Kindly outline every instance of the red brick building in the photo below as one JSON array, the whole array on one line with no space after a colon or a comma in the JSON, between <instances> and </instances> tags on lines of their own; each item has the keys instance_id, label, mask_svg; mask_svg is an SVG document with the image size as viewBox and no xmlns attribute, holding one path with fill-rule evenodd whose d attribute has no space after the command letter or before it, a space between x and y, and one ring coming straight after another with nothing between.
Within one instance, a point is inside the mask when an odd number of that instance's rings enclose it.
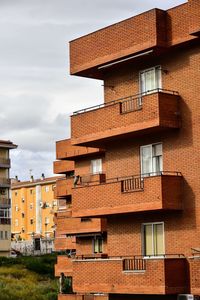
<instances>
[{"instance_id":1,"label":"red brick building","mask_svg":"<svg viewBox=\"0 0 200 300\"><path fill-rule=\"evenodd\" d=\"M66 174L66 179L57 186L61 207L56 216L57 228L56 244L57 249L67 251L69 256L59 256L56 268L56 276L63 272L72 279L73 294L60 294L58 299L77 300L176 299L178 294L187 294L200 295L200 191L199 184L200 116L200 0L190 0L184 4L165 11L158 9L151 10L77 39L70 42L71 74L91 78L104 80L104 103L75 112L71 117L71 140L58 141L56 145L57 157L59 161L55 162L55 173Z\"/></svg>"}]
</instances>

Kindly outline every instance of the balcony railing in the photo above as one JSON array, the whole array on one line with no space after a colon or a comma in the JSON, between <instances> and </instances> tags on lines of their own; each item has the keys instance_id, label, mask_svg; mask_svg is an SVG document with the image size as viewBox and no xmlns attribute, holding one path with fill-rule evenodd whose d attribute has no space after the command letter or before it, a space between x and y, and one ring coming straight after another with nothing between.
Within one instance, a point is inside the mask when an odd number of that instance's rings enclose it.
<instances>
[{"instance_id":1,"label":"balcony railing","mask_svg":"<svg viewBox=\"0 0 200 300\"><path fill-rule=\"evenodd\" d=\"M127 192L135 191L139 190L143 190L144 188L144 182L142 177L140 176L135 176L135 177L127 179L122 180L121 183L121 189L122 193Z\"/></svg>"},{"instance_id":2,"label":"balcony railing","mask_svg":"<svg viewBox=\"0 0 200 300\"><path fill-rule=\"evenodd\" d=\"M87 182L87 186L89 186L98 185L103 183L106 184L110 183L121 182L121 192L124 193L124 192L142 190L144 189L144 179L149 177L162 176L182 176L181 172L177 171L156 171L158 172L153 172L145 173L138 175L125 176L112 178L106 178L106 174L102 173L96 174L86 174L81 176L80 179L80 184L77 184L77 188L85 186L85 180L82 180L82 178L88 178ZM104 180L101 180L102 176Z\"/></svg>"},{"instance_id":3,"label":"balcony railing","mask_svg":"<svg viewBox=\"0 0 200 300\"><path fill-rule=\"evenodd\" d=\"M4 178L0 178L0 186L9 186L11 182L10 179Z\"/></svg>"},{"instance_id":4,"label":"balcony railing","mask_svg":"<svg viewBox=\"0 0 200 300\"><path fill-rule=\"evenodd\" d=\"M139 258L133 257L135 258L127 258L123 259L123 271L145 271L146 269L146 260L143 258Z\"/></svg>"},{"instance_id":5,"label":"balcony railing","mask_svg":"<svg viewBox=\"0 0 200 300\"><path fill-rule=\"evenodd\" d=\"M11 223L11 218L10 217L6 218L0 216L0 224L4 224L3 225L5 224L10 225Z\"/></svg>"},{"instance_id":6,"label":"balcony railing","mask_svg":"<svg viewBox=\"0 0 200 300\"><path fill-rule=\"evenodd\" d=\"M6 168L10 167L10 159L4 158L0 158L0 167L6 167Z\"/></svg>"},{"instance_id":7,"label":"balcony railing","mask_svg":"<svg viewBox=\"0 0 200 300\"><path fill-rule=\"evenodd\" d=\"M11 203L11 199L5 198L0 198L0 208L6 207L10 207Z\"/></svg>"},{"instance_id":8,"label":"balcony railing","mask_svg":"<svg viewBox=\"0 0 200 300\"><path fill-rule=\"evenodd\" d=\"M149 90L145 92L132 95L126 97L118 98L118 99L107 102L97 105L93 106L83 109L73 112L73 115L75 115L98 109L101 108L116 104L116 103L120 103L121 108L119 112L123 113L131 111L138 110L142 108L142 97L148 95L152 93L156 93L161 92L178 96L180 94L176 91L158 88L156 89Z\"/></svg>"}]
</instances>

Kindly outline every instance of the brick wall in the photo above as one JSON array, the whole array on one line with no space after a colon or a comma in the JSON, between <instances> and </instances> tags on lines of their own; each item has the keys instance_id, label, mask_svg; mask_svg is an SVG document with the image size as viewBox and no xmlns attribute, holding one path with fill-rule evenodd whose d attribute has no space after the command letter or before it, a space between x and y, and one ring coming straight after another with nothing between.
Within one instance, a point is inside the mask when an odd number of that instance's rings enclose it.
<instances>
[{"instance_id":1,"label":"brick wall","mask_svg":"<svg viewBox=\"0 0 200 300\"><path fill-rule=\"evenodd\" d=\"M189 291L187 284L187 275L185 263L185 259L181 259L177 262L176 271L183 276L174 276L174 269L172 266L173 262L169 259L165 260L160 259L148 260L146 262L146 270L140 273L130 272L132 273L123 272L121 259L99 260L95 260L77 261L73 262L73 290L80 293L94 292L93 293L100 291L106 293L147 294L168 294L185 293Z\"/></svg>"},{"instance_id":2,"label":"brick wall","mask_svg":"<svg viewBox=\"0 0 200 300\"><path fill-rule=\"evenodd\" d=\"M58 277L59 277L61 273L64 273L66 277L67 276L72 276L73 273L72 260L66 256L63 255L62 257L61 255L57 257L57 264L55 266L55 276Z\"/></svg>"},{"instance_id":3,"label":"brick wall","mask_svg":"<svg viewBox=\"0 0 200 300\"><path fill-rule=\"evenodd\" d=\"M71 74L78 74L84 76L99 78L104 78L104 73L99 73L98 66L120 59L151 48L169 47L170 46L179 44L193 40L195 37L189 34L191 33L199 31L199 5L198 0L190 0L189 3L186 3L165 11L155 9L107 27L77 39L70 42L70 50Z\"/></svg>"},{"instance_id":4,"label":"brick wall","mask_svg":"<svg viewBox=\"0 0 200 300\"><path fill-rule=\"evenodd\" d=\"M75 40L70 43L70 52L71 74L77 73L83 70L112 60L127 55L156 46L166 46L165 25L165 11L154 9L147 12L126 20L105 28L96 32ZM144 22L146 26L143 26Z\"/></svg>"}]
</instances>

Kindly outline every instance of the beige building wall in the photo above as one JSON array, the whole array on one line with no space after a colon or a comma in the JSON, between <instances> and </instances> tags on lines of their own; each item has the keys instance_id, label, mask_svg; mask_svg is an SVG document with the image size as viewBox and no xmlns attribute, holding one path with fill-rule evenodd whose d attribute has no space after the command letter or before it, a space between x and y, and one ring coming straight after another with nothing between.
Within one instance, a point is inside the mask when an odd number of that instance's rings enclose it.
<instances>
[{"instance_id":1,"label":"beige building wall","mask_svg":"<svg viewBox=\"0 0 200 300\"><path fill-rule=\"evenodd\" d=\"M37 236L44 237L54 237L54 222L53 220L54 214L57 210L57 201L54 197L54 189L56 182L57 177L52 177L41 179L21 182L19 181L12 184L12 229L11 229L13 238L19 240L30 240Z\"/></svg>"}]
</instances>

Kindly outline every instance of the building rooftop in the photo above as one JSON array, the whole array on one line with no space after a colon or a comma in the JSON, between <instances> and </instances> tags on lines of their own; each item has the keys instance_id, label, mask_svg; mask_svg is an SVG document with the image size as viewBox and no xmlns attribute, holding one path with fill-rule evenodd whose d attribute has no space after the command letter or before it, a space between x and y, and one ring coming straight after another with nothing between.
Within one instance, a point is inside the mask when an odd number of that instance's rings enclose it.
<instances>
[{"instance_id":1,"label":"building rooftop","mask_svg":"<svg viewBox=\"0 0 200 300\"><path fill-rule=\"evenodd\" d=\"M22 187L27 187L34 186L39 184L43 185L44 184L51 183L55 183L57 179L65 178L62 176L54 176L52 177L36 179L31 179L28 181L21 181L15 178L12 179L11 185L11 189L16 189Z\"/></svg>"}]
</instances>

